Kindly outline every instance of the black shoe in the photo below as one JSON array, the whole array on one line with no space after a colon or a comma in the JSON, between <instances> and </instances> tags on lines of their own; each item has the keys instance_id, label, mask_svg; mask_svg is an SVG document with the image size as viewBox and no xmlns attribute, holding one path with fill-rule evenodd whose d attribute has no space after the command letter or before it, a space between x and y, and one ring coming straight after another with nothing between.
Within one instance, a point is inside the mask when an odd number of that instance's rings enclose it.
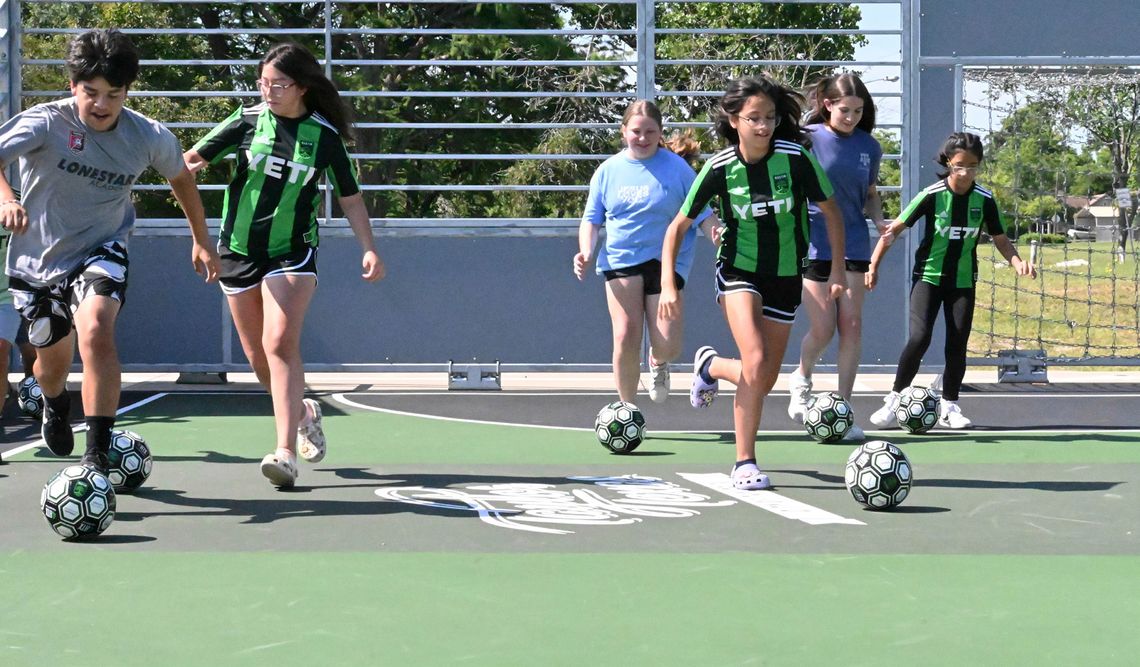
<instances>
[{"instance_id":1,"label":"black shoe","mask_svg":"<svg viewBox=\"0 0 1140 667\"><path fill-rule=\"evenodd\" d=\"M109 462L107 454L97 450L90 449L86 451L79 461L80 465L91 468L106 476L109 469Z\"/></svg>"},{"instance_id":2,"label":"black shoe","mask_svg":"<svg viewBox=\"0 0 1140 667\"><path fill-rule=\"evenodd\" d=\"M58 415L45 403L42 422L41 435L52 453L58 456L68 456L74 451L74 434L66 415Z\"/></svg>"}]
</instances>

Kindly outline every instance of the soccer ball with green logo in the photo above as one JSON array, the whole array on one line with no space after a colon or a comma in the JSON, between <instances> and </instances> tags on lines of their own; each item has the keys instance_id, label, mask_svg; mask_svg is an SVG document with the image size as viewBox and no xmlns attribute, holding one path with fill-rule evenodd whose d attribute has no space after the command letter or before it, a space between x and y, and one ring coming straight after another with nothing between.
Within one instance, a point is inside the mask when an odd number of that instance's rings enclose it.
<instances>
[{"instance_id":1,"label":"soccer ball with green logo","mask_svg":"<svg viewBox=\"0 0 1140 667\"><path fill-rule=\"evenodd\" d=\"M109 464L108 477L117 493L131 493L146 481L152 471L153 461L150 450L143 438L134 432L114 430L112 436L108 456Z\"/></svg>"},{"instance_id":2,"label":"soccer ball with green logo","mask_svg":"<svg viewBox=\"0 0 1140 667\"><path fill-rule=\"evenodd\" d=\"M632 403L621 401L617 401L604 406L599 412L595 421L594 429L600 443L612 452L622 454L631 452L639 446L645 437L645 420L640 410Z\"/></svg>"},{"instance_id":3,"label":"soccer ball with green logo","mask_svg":"<svg viewBox=\"0 0 1140 667\"><path fill-rule=\"evenodd\" d=\"M839 441L845 436L854 424L854 417L852 409L848 401L842 396L835 392L822 392L811 396L808 400L804 417L804 427L808 434L821 443L830 443Z\"/></svg>"},{"instance_id":4,"label":"soccer ball with green logo","mask_svg":"<svg viewBox=\"0 0 1140 667\"><path fill-rule=\"evenodd\" d=\"M116 508L116 496L111 483L107 477L90 467L77 465L71 465L58 472L45 484L40 498L41 509L50 526L60 535L69 539L79 539L97 536L107 529L113 521Z\"/></svg>"},{"instance_id":5,"label":"soccer ball with green logo","mask_svg":"<svg viewBox=\"0 0 1140 667\"><path fill-rule=\"evenodd\" d=\"M845 483L853 498L862 505L870 509L880 510L892 508L903 502L909 494L913 479L913 472L910 462L900 448L893 444L885 441L871 441L862 444L851 453L845 468Z\"/></svg>"},{"instance_id":6,"label":"soccer ball with green logo","mask_svg":"<svg viewBox=\"0 0 1140 667\"><path fill-rule=\"evenodd\" d=\"M937 423L939 407L939 395L929 388L918 386L911 386L901 392L898 406L895 411L896 420L902 429L914 434L919 434L927 432Z\"/></svg>"}]
</instances>

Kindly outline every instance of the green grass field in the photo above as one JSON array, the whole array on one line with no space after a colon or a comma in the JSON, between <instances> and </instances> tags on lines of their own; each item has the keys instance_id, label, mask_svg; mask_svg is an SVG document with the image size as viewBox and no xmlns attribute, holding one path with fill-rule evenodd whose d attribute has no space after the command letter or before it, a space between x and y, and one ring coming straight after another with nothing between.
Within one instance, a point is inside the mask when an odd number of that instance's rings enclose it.
<instances>
[{"instance_id":1,"label":"green grass field","mask_svg":"<svg viewBox=\"0 0 1140 667\"><path fill-rule=\"evenodd\" d=\"M1126 254L1123 263L1116 262L1116 245L1109 242L1072 242L1067 244L1049 244L1040 246L1038 258L1038 278L1034 280L1017 276L990 244L979 248L979 276L974 324L969 353L972 357L991 356L1004 349L1044 349L1048 357L1080 358L1097 357L1140 357L1140 266L1134 253ZM1021 256L1028 258L1029 248L1020 247Z\"/></svg>"}]
</instances>

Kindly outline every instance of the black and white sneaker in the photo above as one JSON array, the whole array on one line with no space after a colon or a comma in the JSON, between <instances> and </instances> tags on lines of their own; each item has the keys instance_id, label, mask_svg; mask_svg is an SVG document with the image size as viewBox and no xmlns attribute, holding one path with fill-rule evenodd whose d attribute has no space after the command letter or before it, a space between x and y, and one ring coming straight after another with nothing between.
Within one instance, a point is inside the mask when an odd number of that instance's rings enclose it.
<instances>
[{"instance_id":1,"label":"black and white sneaker","mask_svg":"<svg viewBox=\"0 0 1140 667\"><path fill-rule=\"evenodd\" d=\"M45 401L42 419L41 435L51 452L58 456L68 456L74 451L74 435L67 414L58 414L50 408Z\"/></svg>"},{"instance_id":2,"label":"black and white sneaker","mask_svg":"<svg viewBox=\"0 0 1140 667\"><path fill-rule=\"evenodd\" d=\"M109 470L109 460L106 453L93 449L88 449L80 459L80 465L90 468L106 476Z\"/></svg>"}]
</instances>

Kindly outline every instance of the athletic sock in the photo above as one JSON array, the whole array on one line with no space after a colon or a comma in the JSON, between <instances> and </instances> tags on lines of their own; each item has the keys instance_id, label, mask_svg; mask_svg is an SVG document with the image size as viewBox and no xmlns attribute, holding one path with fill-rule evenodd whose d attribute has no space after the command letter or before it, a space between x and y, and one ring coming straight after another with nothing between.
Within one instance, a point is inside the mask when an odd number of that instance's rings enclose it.
<instances>
[{"instance_id":1,"label":"athletic sock","mask_svg":"<svg viewBox=\"0 0 1140 667\"><path fill-rule=\"evenodd\" d=\"M710 355L703 363L698 372L699 375L704 382L711 384L717 381L709 374L709 370L712 361L717 355Z\"/></svg>"},{"instance_id":2,"label":"athletic sock","mask_svg":"<svg viewBox=\"0 0 1140 667\"><path fill-rule=\"evenodd\" d=\"M757 462L755 458L747 459L735 462L733 467L733 471L745 465L751 464L755 466Z\"/></svg>"},{"instance_id":3,"label":"athletic sock","mask_svg":"<svg viewBox=\"0 0 1140 667\"><path fill-rule=\"evenodd\" d=\"M47 406L55 416L65 419L69 418L70 406L70 396L66 389L57 396L51 398L45 394L44 399Z\"/></svg>"},{"instance_id":4,"label":"athletic sock","mask_svg":"<svg viewBox=\"0 0 1140 667\"><path fill-rule=\"evenodd\" d=\"M115 416L89 416L84 419L87 425L86 444L86 449L89 451L93 450L105 453L109 451L111 439L111 432L115 422Z\"/></svg>"}]
</instances>

